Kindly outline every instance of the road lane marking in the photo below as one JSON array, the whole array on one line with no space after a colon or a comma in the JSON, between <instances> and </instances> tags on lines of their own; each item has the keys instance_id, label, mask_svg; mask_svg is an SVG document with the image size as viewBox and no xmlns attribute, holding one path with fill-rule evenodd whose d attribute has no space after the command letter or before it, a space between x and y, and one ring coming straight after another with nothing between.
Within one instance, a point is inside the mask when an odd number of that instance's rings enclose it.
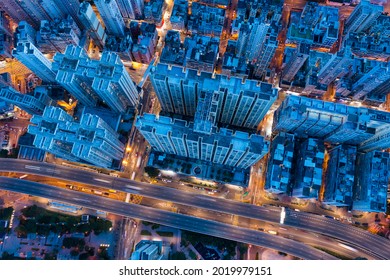
<instances>
[{"instance_id":1,"label":"road lane marking","mask_svg":"<svg viewBox=\"0 0 390 280\"><path fill-rule=\"evenodd\" d=\"M72 198L75 200L80 201L91 202L89 200L85 199L77 198Z\"/></svg>"},{"instance_id":2,"label":"road lane marking","mask_svg":"<svg viewBox=\"0 0 390 280\"><path fill-rule=\"evenodd\" d=\"M208 197L202 196L197 196L198 198L203 200L215 202L217 200Z\"/></svg>"},{"instance_id":3,"label":"road lane marking","mask_svg":"<svg viewBox=\"0 0 390 280\"><path fill-rule=\"evenodd\" d=\"M109 184L113 182L111 181L98 178L94 178L94 180L101 182L108 183Z\"/></svg>"},{"instance_id":4,"label":"road lane marking","mask_svg":"<svg viewBox=\"0 0 390 280\"><path fill-rule=\"evenodd\" d=\"M132 189L136 190L140 190L143 188L139 187L138 187L130 185L126 185L126 188L130 189L134 190Z\"/></svg>"},{"instance_id":5,"label":"road lane marking","mask_svg":"<svg viewBox=\"0 0 390 280\"><path fill-rule=\"evenodd\" d=\"M40 170L40 167L36 166L29 165L25 165L26 170L27 169Z\"/></svg>"}]
</instances>

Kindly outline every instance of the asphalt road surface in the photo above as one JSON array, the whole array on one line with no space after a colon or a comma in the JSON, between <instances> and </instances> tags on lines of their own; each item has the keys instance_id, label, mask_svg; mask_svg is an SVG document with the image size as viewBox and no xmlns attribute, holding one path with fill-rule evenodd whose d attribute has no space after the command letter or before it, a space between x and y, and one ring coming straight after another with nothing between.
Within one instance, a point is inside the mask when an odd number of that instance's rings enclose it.
<instances>
[{"instance_id":1,"label":"asphalt road surface","mask_svg":"<svg viewBox=\"0 0 390 280\"><path fill-rule=\"evenodd\" d=\"M321 251L299 242L268 234L254 230L247 229L221 223L152 208L134 204L130 204L98 196L93 196L83 193L56 187L23 180L15 178L0 177L0 188L10 191L23 193L31 195L64 202L100 210L119 215L132 217L138 219L181 229L205 234L246 243L277 250L305 259L312 259L316 260L327 259L336 259L336 258Z\"/></svg>"},{"instance_id":2,"label":"asphalt road surface","mask_svg":"<svg viewBox=\"0 0 390 280\"><path fill-rule=\"evenodd\" d=\"M273 207L263 207L220 198L197 194L190 192L167 187L129 180L124 178L118 178L103 174L90 172L85 170L72 168L60 165L45 163L11 159L3 159L0 163L0 171L10 171L58 178L93 185L99 187L113 189L176 203L246 217L279 224L281 208ZM287 208L284 226L298 228L329 236L344 241L356 248L365 252L378 259L390 259L390 240L370 233L370 232L360 229L349 224L345 224L338 221L317 215L308 213L291 211Z\"/></svg>"}]
</instances>

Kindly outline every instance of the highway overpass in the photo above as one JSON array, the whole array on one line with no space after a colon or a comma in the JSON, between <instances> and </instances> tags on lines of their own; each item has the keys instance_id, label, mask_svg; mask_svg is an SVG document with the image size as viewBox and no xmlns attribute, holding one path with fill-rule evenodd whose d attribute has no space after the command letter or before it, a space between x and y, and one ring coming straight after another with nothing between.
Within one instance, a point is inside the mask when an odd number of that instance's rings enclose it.
<instances>
[{"instance_id":1,"label":"highway overpass","mask_svg":"<svg viewBox=\"0 0 390 280\"><path fill-rule=\"evenodd\" d=\"M47 185L15 178L4 177L0 176L0 188L9 191L22 193L90 208L104 211L122 216L126 216L163 225L227 239L259 246L269 248L280 251L305 259L321 260L322 259L336 259L336 258L324 252L299 242L266 233L213 221L202 219L144 206L136 204L131 204L111 199L106 198Z\"/></svg>"},{"instance_id":2,"label":"highway overpass","mask_svg":"<svg viewBox=\"0 0 390 280\"><path fill-rule=\"evenodd\" d=\"M21 160L9 159L3 159L0 163L0 171L9 171L27 174L35 174L43 176L52 177L92 185L99 187L113 189L180 204L236 215L273 223L279 223L280 219L280 208L258 206L225 199L195 194L194 193L162 186L139 182L123 178L118 178L100 173L96 173L81 169L77 169L59 165ZM287 210L284 225L329 236L346 242L355 247L368 253L378 259L390 259L390 240L376 235L351 225L342 223L338 221L317 215L308 213L291 211Z\"/></svg>"}]
</instances>

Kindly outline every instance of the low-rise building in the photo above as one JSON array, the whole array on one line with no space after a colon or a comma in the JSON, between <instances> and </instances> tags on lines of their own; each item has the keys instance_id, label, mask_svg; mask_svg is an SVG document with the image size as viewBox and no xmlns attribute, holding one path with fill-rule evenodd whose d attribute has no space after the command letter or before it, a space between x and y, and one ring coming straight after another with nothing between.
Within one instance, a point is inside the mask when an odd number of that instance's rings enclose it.
<instances>
[{"instance_id":1,"label":"low-rise building","mask_svg":"<svg viewBox=\"0 0 390 280\"><path fill-rule=\"evenodd\" d=\"M37 35L37 47L44 53L49 53L64 52L68 45L72 45L77 46L80 44L80 38L81 32L77 25L70 16L69 18L63 19L56 19L53 21L42 20L40 29Z\"/></svg>"},{"instance_id":2,"label":"low-rise building","mask_svg":"<svg viewBox=\"0 0 390 280\"><path fill-rule=\"evenodd\" d=\"M160 260L163 258L162 249L162 241L141 240L135 247L135 249L131 256L131 260Z\"/></svg>"},{"instance_id":3,"label":"low-rise building","mask_svg":"<svg viewBox=\"0 0 390 280\"><path fill-rule=\"evenodd\" d=\"M292 196L295 197L307 199L313 198L318 199L319 193L322 183L322 174L325 148L323 142L320 140L312 138L308 138L300 141L296 144L297 150L296 161L296 165L294 177L294 183L292 191Z\"/></svg>"},{"instance_id":4,"label":"low-rise building","mask_svg":"<svg viewBox=\"0 0 390 280\"><path fill-rule=\"evenodd\" d=\"M215 68L219 51L219 45L220 41L218 37L214 37L202 36L195 35L191 38L186 38L184 44L186 51L186 55L185 66L189 68L194 69L201 71L213 72Z\"/></svg>"},{"instance_id":5,"label":"low-rise building","mask_svg":"<svg viewBox=\"0 0 390 280\"><path fill-rule=\"evenodd\" d=\"M163 20L163 16L165 12L167 6L164 0L147 0L149 1L144 1L144 11L143 9L144 15L144 19L151 22L156 24L158 26L162 26Z\"/></svg>"},{"instance_id":6,"label":"low-rise building","mask_svg":"<svg viewBox=\"0 0 390 280\"><path fill-rule=\"evenodd\" d=\"M193 34L197 34L215 36L220 37L222 34L225 18L225 10L220 8L212 7L207 5L203 5L197 2L192 3L191 13L188 19L188 30Z\"/></svg>"},{"instance_id":7,"label":"low-rise building","mask_svg":"<svg viewBox=\"0 0 390 280\"><path fill-rule=\"evenodd\" d=\"M322 6L315 2L308 2L301 13L297 12L291 12L291 23L288 32L287 39L291 42L306 42L312 44L312 47L330 49L336 42L338 38L340 25L339 20L339 9L334 7Z\"/></svg>"},{"instance_id":8,"label":"low-rise building","mask_svg":"<svg viewBox=\"0 0 390 280\"><path fill-rule=\"evenodd\" d=\"M367 212L386 212L387 204L387 195L389 180L389 163L390 157L388 152L373 151L366 153L359 153L357 157L356 178L353 193L353 202L352 209Z\"/></svg>"},{"instance_id":9,"label":"low-rise building","mask_svg":"<svg viewBox=\"0 0 390 280\"><path fill-rule=\"evenodd\" d=\"M43 114L43 112L46 106L50 106L54 103L52 99L47 95L47 92L39 90L35 90L33 93L23 94L10 87L4 87L0 89L0 99L17 106L28 113L32 115L39 115Z\"/></svg>"},{"instance_id":10,"label":"low-rise building","mask_svg":"<svg viewBox=\"0 0 390 280\"><path fill-rule=\"evenodd\" d=\"M265 188L266 192L277 193L283 193L290 194L292 185L293 175L292 177L293 167L293 162L295 151L294 152L295 143L295 139L294 135L282 132L281 132L272 139L269 158L267 170L267 174Z\"/></svg>"},{"instance_id":11,"label":"low-rise building","mask_svg":"<svg viewBox=\"0 0 390 280\"><path fill-rule=\"evenodd\" d=\"M181 31L184 31L187 26L188 16L188 1L186 0L175 0L170 20L173 29Z\"/></svg>"},{"instance_id":12,"label":"low-rise building","mask_svg":"<svg viewBox=\"0 0 390 280\"><path fill-rule=\"evenodd\" d=\"M357 147L346 145L339 145L328 151L329 159L327 163L327 167L325 177L325 190L323 200L327 205L346 206L351 207L353 198L353 189L355 178L355 167L357 152Z\"/></svg>"},{"instance_id":13,"label":"low-rise building","mask_svg":"<svg viewBox=\"0 0 390 280\"><path fill-rule=\"evenodd\" d=\"M177 31L169 30L165 38L165 44L161 54L160 61L162 63L179 65L183 66L185 62L185 54L186 54L183 43L181 43L180 37L180 33Z\"/></svg>"},{"instance_id":14,"label":"low-rise building","mask_svg":"<svg viewBox=\"0 0 390 280\"><path fill-rule=\"evenodd\" d=\"M343 104L318 100L300 96L294 96L290 95L285 99L280 107L275 111L274 116L273 131L282 131L295 134L301 137L313 137L323 139L328 142L335 144L340 144L344 143L354 145L358 145L371 138L388 126L390 114L386 112L360 107L354 107Z\"/></svg>"}]
</instances>

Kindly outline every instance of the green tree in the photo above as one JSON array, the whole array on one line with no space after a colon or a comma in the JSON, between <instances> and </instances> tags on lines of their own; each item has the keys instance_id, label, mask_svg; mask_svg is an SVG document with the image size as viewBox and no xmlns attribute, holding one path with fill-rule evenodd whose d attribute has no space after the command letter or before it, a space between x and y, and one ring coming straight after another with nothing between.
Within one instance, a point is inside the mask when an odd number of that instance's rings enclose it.
<instances>
[{"instance_id":1,"label":"green tree","mask_svg":"<svg viewBox=\"0 0 390 280\"><path fill-rule=\"evenodd\" d=\"M154 230L158 229L160 226L159 224L153 224L153 226L151 228Z\"/></svg>"},{"instance_id":2,"label":"green tree","mask_svg":"<svg viewBox=\"0 0 390 280\"><path fill-rule=\"evenodd\" d=\"M189 254L190 258L194 260L198 259L197 258L196 254L191 250L190 249Z\"/></svg>"},{"instance_id":3,"label":"green tree","mask_svg":"<svg viewBox=\"0 0 390 280\"><path fill-rule=\"evenodd\" d=\"M4 149L1 149L0 152L0 158L7 158L8 156L8 150Z\"/></svg>"},{"instance_id":4,"label":"green tree","mask_svg":"<svg viewBox=\"0 0 390 280\"><path fill-rule=\"evenodd\" d=\"M95 219L97 220L93 223L91 223L91 227L95 234L98 235L103 232L108 232L109 230L112 226L112 222L108 220L102 219Z\"/></svg>"},{"instance_id":5,"label":"green tree","mask_svg":"<svg viewBox=\"0 0 390 280\"><path fill-rule=\"evenodd\" d=\"M77 226L77 230L78 232L87 233L87 234L91 231L91 227L89 223L83 223Z\"/></svg>"},{"instance_id":6,"label":"green tree","mask_svg":"<svg viewBox=\"0 0 390 280\"><path fill-rule=\"evenodd\" d=\"M105 260L109 260L110 259L108 255L107 248L103 247L100 247L98 251L98 255L97 255L99 259Z\"/></svg>"},{"instance_id":7,"label":"green tree","mask_svg":"<svg viewBox=\"0 0 390 280\"><path fill-rule=\"evenodd\" d=\"M19 151L20 148L19 147L17 148L13 148L11 149L9 157L12 158L17 158Z\"/></svg>"},{"instance_id":8,"label":"green tree","mask_svg":"<svg viewBox=\"0 0 390 280\"><path fill-rule=\"evenodd\" d=\"M159 169L149 166L148 166L146 167L145 167L144 171L148 174L150 178L157 178L155 177L159 176L160 172Z\"/></svg>"},{"instance_id":9,"label":"green tree","mask_svg":"<svg viewBox=\"0 0 390 280\"><path fill-rule=\"evenodd\" d=\"M82 251L84 248L85 244L85 240L82 238L66 237L63 241L63 247L68 248L68 249L78 247L79 251Z\"/></svg>"},{"instance_id":10,"label":"green tree","mask_svg":"<svg viewBox=\"0 0 390 280\"><path fill-rule=\"evenodd\" d=\"M24 224L25 228L28 234L29 233L36 233L37 231L37 225L35 220L33 219L28 219L30 220L26 220Z\"/></svg>"},{"instance_id":11,"label":"green tree","mask_svg":"<svg viewBox=\"0 0 390 280\"><path fill-rule=\"evenodd\" d=\"M89 256L90 256L88 252L85 252L79 255L79 260L87 260Z\"/></svg>"},{"instance_id":12,"label":"green tree","mask_svg":"<svg viewBox=\"0 0 390 280\"><path fill-rule=\"evenodd\" d=\"M172 260L186 260L186 257L184 253L180 251L181 252L177 252L170 254L169 259Z\"/></svg>"},{"instance_id":13,"label":"green tree","mask_svg":"<svg viewBox=\"0 0 390 280\"><path fill-rule=\"evenodd\" d=\"M0 209L0 220L6 220L10 219L11 215L12 215L13 209L12 207L10 207L6 208Z\"/></svg>"},{"instance_id":14,"label":"green tree","mask_svg":"<svg viewBox=\"0 0 390 280\"><path fill-rule=\"evenodd\" d=\"M76 257L79 256L79 252L76 250L72 250L71 249L70 254L72 257Z\"/></svg>"},{"instance_id":15,"label":"green tree","mask_svg":"<svg viewBox=\"0 0 390 280\"><path fill-rule=\"evenodd\" d=\"M14 259L12 254L10 254L6 251L5 250L2 254L2 258L0 259L5 260L10 260Z\"/></svg>"}]
</instances>

